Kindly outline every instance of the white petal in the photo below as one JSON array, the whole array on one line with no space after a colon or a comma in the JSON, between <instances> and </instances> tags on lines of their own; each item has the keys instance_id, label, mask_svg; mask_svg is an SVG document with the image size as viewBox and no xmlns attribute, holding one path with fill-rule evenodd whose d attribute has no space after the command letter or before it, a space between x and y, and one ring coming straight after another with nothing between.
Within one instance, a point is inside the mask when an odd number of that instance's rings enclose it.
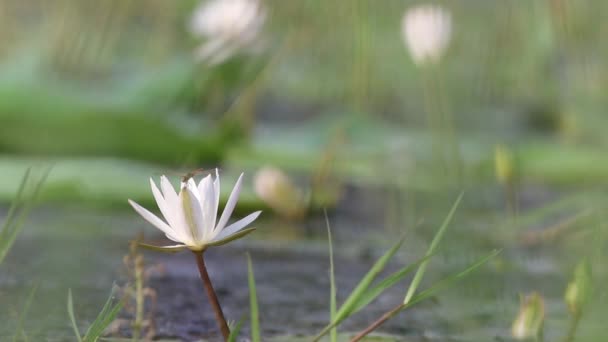
<instances>
[{"instance_id":1,"label":"white petal","mask_svg":"<svg viewBox=\"0 0 608 342\"><path fill-rule=\"evenodd\" d=\"M175 225L175 221L174 216L173 209L166 201L164 197L158 188L152 178L150 180L151 188L157 204L160 210L168 224L171 227Z\"/></svg>"},{"instance_id":2,"label":"white petal","mask_svg":"<svg viewBox=\"0 0 608 342\"><path fill-rule=\"evenodd\" d=\"M202 212L204 220L204 229L206 233L206 237L209 238L212 236L216 221L217 211L214 211L215 207L214 203L215 199L214 184L213 186L211 174L203 179L200 183L198 188L200 195L203 200L201 203Z\"/></svg>"},{"instance_id":3,"label":"white petal","mask_svg":"<svg viewBox=\"0 0 608 342\"><path fill-rule=\"evenodd\" d=\"M207 200L206 195L206 188L208 185L208 183L211 183L211 175L208 175L202 179L199 183L198 186L198 190L200 197L206 200Z\"/></svg>"},{"instance_id":4,"label":"white petal","mask_svg":"<svg viewBox=\"0 0 608 342\"><path fill-rule=\"evenodd\" d=\"M240 192L243 175L243 173L241 173L234 187L224 208L223 212L217 225L214 232L218 233L222 230L228 221L237 203Z\"/></svg>"},{"instance_id":5,"label":"white petal","mask_svg":"<svg viewBox=\"0 0 608 342\"><path fill-rule=\"evenodd\" d=\"M175 210L175 208L174 208L179 201L178 195L169 180L164 175L160 177L162 178L160 183L162 192L166 203L167 203L167 207L173 210Z\"/></svg>"},{"instance_id":6,"label":"white petal","mask_svg":"<svg viewBox=\"0 0 608 342\"><path fill-rule=\"evenodd\" d=\"M215 179L213 183L213 188L215 193L215 197L213 198L214 202L212 206L213 210L214 221L212 226L213 226L214 231L216 229L216 225L215 224L217 219L217 215L219 207L220 195L220 181L219 172L217 168L215 170Z\"/></svg>"},{"instance_id":7,"label":"white petal","mask_svg":"<svg viewBox=\"0 0 608 342\"><path fill-rule=\"evenodd\" d=\"M129 204L134 208L134 210L150 223L162 231L172 240L178 242L183 242L179 233L174 231L171 227L164 222L155 215L132 200L128 200Z\"/></svg>"},{"instance_id":8,"label":"white petal","mask_svg":"<svg viewBox=\"0 0 608 342\"><path fill-rule=\"evenodd\" d=\"M195 241L205 241L209 235L209 231L208 224L203 205L204 205L204 202L201 202L201 197L199 197L198 189L195 182L191 182L193 183L188 183L188 193L193 199L191 202L192 208L192 212L195 222L197 231L198 239Z\"/></svg>"},{"instance_id":9,"label":"white petal","mask_svg":"<svg viewBox=\"0 0 608 342\"><path fill-rule=\"evenodd\" d=\"M188 212L192 217L186 219L189 228L194 242L201 242L205 240L207 233L205 229L205 223L202 209L201 204L198 198L195 193L197 191L195 183L194 187L188 186L182 190L181 196L189 196L188 200L184 201L183 205L189 205ZM184 213L186 214L186 208L184 208Z\"/></svg>"},{"instance_id":10,"label":"white petal","mask_svg":"<svg viewBox=\"0 0 608 342\"><path fill-rule=\"evenodd\" d=\"M213 240L220 240L225 238L231 235L236 233L242 229L246 227L256 219L260 215L261 211L257 211L234 223L228 226L221 231Z\"/></svg>"},{"instance_id":11,"label":"white petal","mask_svg":"<svg viewBox=\"0 0 608 342\"><path fill-rule=\"evenodd\" d=\"M183 239L183 243L191 242L191 234L185 220L181 200L167 177L161 175L161 187L164 197L166 210L170 213L169 223L175 232Z\"/></svg>"},{"instance_id":12,"label":"white petal","mask_svg":"<svg viewBox=\"0 0 608 342\"><path fill-rule=\"evenodd\" d=\"M188 188L190 188L194 193L196 197L200 202L201 200L201 198L199 193L197 190L197 186L195 181L193 180L195 179L189 178L187 184Z\"/></svg>"}]
</instances>

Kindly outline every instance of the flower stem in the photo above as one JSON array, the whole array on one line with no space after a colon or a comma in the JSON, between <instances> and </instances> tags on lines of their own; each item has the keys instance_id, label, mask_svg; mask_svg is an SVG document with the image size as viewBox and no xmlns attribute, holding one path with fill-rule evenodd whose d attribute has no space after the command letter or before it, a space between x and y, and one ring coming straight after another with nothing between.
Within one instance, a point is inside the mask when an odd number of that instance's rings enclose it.
<instances>
[{"instance_id":1,"label":"flower stem","mask_svg":"<svg viewBox=\"0 0 608 342\"><path fill-rule=\"evenodd\" d=\"M214 290L205 265L202 251L194 252L202 281L215 314L216 320L223 336L226 341L229 339L230 331L223 313L222 309L220 305L216 294Z\"/></svg>"}]
</instances>

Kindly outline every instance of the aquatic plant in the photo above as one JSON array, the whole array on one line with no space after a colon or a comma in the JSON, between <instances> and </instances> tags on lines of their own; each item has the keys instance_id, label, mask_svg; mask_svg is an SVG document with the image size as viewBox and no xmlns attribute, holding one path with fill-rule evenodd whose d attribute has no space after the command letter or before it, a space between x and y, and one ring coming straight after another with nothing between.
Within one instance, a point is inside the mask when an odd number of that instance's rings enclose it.
<instances>
[{"instance_id":1,"label":"aquatic plant","mask_svg":"<svg viewBox=\"0 0 608 342\"><path fill-rule=\"evenodd\" d=\"M190 24L190 30L194 35L204 38L205 42L196 50L196 57L212 65L221 63L240 51L255 47L261 33L266 17L266 12L259 1L255 0L212 0L200 4L194 11Z\"/></svg>"},{"instance_id":2,"label":"aquatic plant","mask_svg":"<svg viewBox=\"0 0 608 342\"><path fill-rule=\"evenodd\" d=\"M139 243L143 247L166 252L175 252L188 249L194 253L199 271L209 299L215 312L216 318L224 339L229 339L230 331L207 271L203 256L204 251L209 247L222 245L246 235L256 228L245 228L260 215L261 211L257 211L230 225L226 226L231 215L237 203L241 188L243 173L237 180L219 220L216 223L220 192L220 183L219 172L216 168L214 180L211 174L203 178L197 186L191 175L182 179L179 194L177 194L166 176L161 177L161 192L152 179L150 180L152 191L158 206L167 223L130 199L129 202L136 212L153 225L162 231L170 239L180 244L169 246L155 246Z\"/></svg>"},{"instance_id":3,"label":"aquatic plant","mask_svg":"<svg viewBox=\"0 0 608 342\"><path fill-rule=\"evenodd\" d=\"M443 8L437 5L420 5L407 10L402 19L402 33L404 41L409 51L414 62L418 65L423 65L427 63L437 63L443 55L451 39L452 25L450 12Z\"/></svg>"},{"instance_id":4,"label":"aquatic plant","mask_svg":"<svg viewBox=\"0 0 608 342\"><path fill-rule=\"evenodd\" d=\"M0 229L0 265L13 245L21 229L26 218L33 206L52 168L48 167L40 172L33 173L32 168L27 169L22 179L6 218Z\"/></svg>"},{"instance_id":5,"label":"aquatic plant","mask_svg":"<svg viewBox=\"0 0 608 342\"><path fill-rule=\"evenodd\" d=\"M527 340L529 339L542 340L544 322L545 318L545 306L543 297L537 291L521 298L520 309L512 326L511 333L514 338L520 340Z\"/></svg>"}]
</instances>

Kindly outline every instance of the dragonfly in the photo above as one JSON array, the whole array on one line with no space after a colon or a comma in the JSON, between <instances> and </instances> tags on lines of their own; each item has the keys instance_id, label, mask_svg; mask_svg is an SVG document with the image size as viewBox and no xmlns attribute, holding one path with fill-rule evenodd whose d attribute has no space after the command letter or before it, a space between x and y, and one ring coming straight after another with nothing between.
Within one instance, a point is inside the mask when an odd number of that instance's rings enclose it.
<instances>
[{"instance_id":1,"label":"dragonfly","mask_svg":"<svg viewBox=\"0 0 608 342\"><path fill-rule=\"evenodd\" d=\"M197 169L196 169L180 176L182 182L186 182L190 179L202 174L208 174L212 172L214 170L212 169L199 168Z\"/></svg>"},{"instance_id":2,"label":"dragonfly","mask_svg":"<svg viewBox=\"0 0 608 342\"><path fill-rule=\"evenodd\" d=\"M186 182L192 178L202 174L208 174L212 173L215 169L216 168L209 169L203 168L199 168L194 170L193 170L186 173L185 174L180 172L168 172L165 174L176 176L180 178L181 182Z\"/></svg>"}]
</instances>

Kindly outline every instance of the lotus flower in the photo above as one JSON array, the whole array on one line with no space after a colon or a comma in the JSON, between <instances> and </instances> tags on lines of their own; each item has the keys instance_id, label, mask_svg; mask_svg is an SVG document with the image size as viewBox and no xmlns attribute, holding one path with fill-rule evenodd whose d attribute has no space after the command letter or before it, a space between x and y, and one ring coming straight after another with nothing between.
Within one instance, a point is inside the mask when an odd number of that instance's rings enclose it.
<instances>
[{"instance_id":1,"label":"lotus flower","mask_svg":"<svg viewBox=\"0 0 608 342\"><path fill-rule=\"evenodd\" d=\"M243 173L238 179L230 195L219 221L216 222L220 196L220 182L219 175L216 168L214 179L211 174L202 179L198 186L192 178L184 179L178 195L166 176L162 176L160 182L161 191L151 178L150 181L153 194L164 219L164 221L132 200L128 200L130 204L144 219L165 233L166 237L180 244L169 246L154 246L142 244L142 246L157 250L173 252L188 249L197 252L204 251L207 247L222 245L252 232L255 228L244 229L257 218L262 211L255 212L232 224L226 225L236 205L240 191Z\"/></svg>"},{"instance_id":2,"label":"lotus flower","mask_svg":"<svg viewBox=\"0 0 608 342\"><path fill-rule=\"evenodd\" d=\"M205 41L196 52L198 58L206 61L212 65L221 63L239 51L255 48L258 42L266 17L266 12L259 0L211 0L202 3L195 9L190 24L190 30L194 35L205 39Z\"/></svg>"},{"instance_id":3,"label":"lotus flower","mask_svg":"<svg viewBox=\"0 0 608 342\"><path fill-rule=\"evenodd\" d=\"M428 62L435 63L439 61L448 45L450 41L452 29L450 12L443 8L437 5L419 5L406 11L402 21L402 32L403 38L414 62L418 65L422 65Z\"/></svg>"}]
</instances>

